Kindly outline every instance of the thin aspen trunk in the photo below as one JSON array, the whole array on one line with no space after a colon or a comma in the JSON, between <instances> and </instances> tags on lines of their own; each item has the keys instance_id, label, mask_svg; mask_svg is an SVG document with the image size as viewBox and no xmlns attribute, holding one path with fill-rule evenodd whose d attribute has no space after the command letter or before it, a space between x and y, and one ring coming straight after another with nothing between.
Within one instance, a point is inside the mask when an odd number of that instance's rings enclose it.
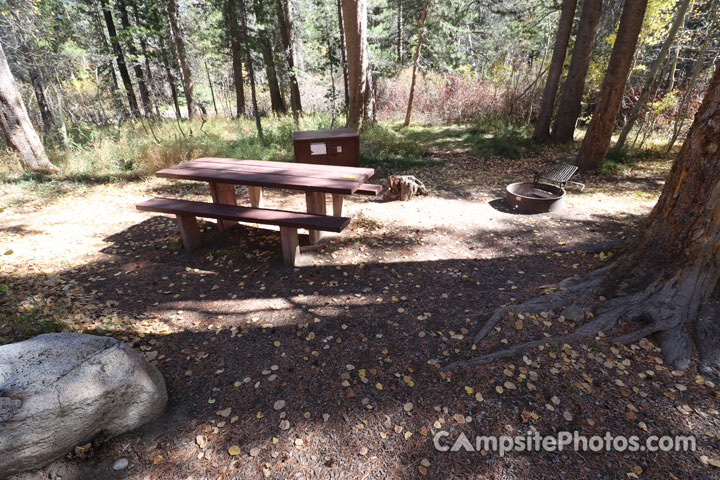
<instances>
[{"instance_id":1,"label":"thin aspen trunk","mask_svg":"<svg viewBox=\"0 0 720 480\"><path fill-rule=\"evenodd\" d=\"M402 48L403 26L402 18L403 12L403 0L397 0L398 4L397 19L397 38L396 42L397 58L397 63L402 66Z\"/></svg>"},{"instance_id":2,"label":"thin aspen trunk","mask_svg":"<svg viewBox=\"0 0 720 480\"><path fill-rule=\"evenodd\" d=\"M559 84L563 69L573 23L576 8L577 0L564 0L562 4L562 9L559 21L557 32L546 83L544 89L540 108L534 131L533 140L538 143L548 143L550 140L550 127L556 99Z\"/></svg>"},{"instance_id":3,"label":"thin aspen trunk","mask_svg":"<svg viewBox=\"0 0 720 480\"><path fill-rule=\"evenodd\" d=\"M717 4L717 0L713 0L710 11L711 24L709 25L706 36L696 60L690 78L678 109L678 113L676 116L673 127L673 134L666 148L666 153L669 153L672 149L680 134L686 118L686 113L685 109L689 98L699 75L702 70L704 59L718 26L715 14Z\"/></svg>"},{"instance_id":4,"label":"thin aspen trunk","mask_svg":"<svg viewBox=\"0 0 720 480\"><path fill-rule=\"evenodd\" d=\"M647 102L651 91L654 86L659 71L669 52L676 35L684 21L686 13L690 4L690 0L682 0L678 7L676 15L658 55L651 65L647 73L642 90L630 113L614 147L617 152L622 149L629 133L638 118L640 112Z\"/></svg>"},{"instance_id":5,"label":"thin aspen trunk","mask_svg":"<svg viewBox=\"0 0 720 480\"><path fill-rule=\"evenodd\" d=\"M168 60L168 52L163 41L161 41L161 48L163 52L161 56L163 66L165 70L167 82L168 82L175 112L175 116L178 121L183 118L180 109L177 90L176 83L170 64Z\"/></svg>"},{"instance_id":6,"label":"thin aspen trunk","mask_svg":"<svg viewBox=\"0 0 720 480\"><path fill-rule=\"evenodd\" d=\"M217 115L218 117L218 109L216 103L215 95L213 85L208 66L207 61L204 61L204 64L207 77L208 83L210 89L212 101L216 117Z\"/></svg>"},{"instance_id":7,"label":"thin aspen trunk","mask_svg":"<svg viewBox=\"0 0 720 480\"><path fill-rule=\"evenodd\" d=\"M345 110L348 110L349 100L348 73L347 69L345 35L343 26L342 5L342 0L337 0L337 10L339 29L341 56L341 61L343 74L344 92L344 100Z\"/></svg>"},{"instance_id":8,"label":"thin aspen trunk","mask_svg":"<svg viewBox=\"0 0 720 480\"><path fill-rule=\"evenodd\" d=\"M406 114L404 122L405 127L409 126L411 117L414 97L414 91L418 65L422 44L424 29L426 21L427 13L431 0L426 0L424 4L419 34L418 35L418 41L414 57L413 70L411 81Z\"/></svg>"},{"instance_id":9,"label":"thin aspen trunk","mask_svg":"<svg viewBox=\"0 0 720 480\"><path fill-rule=\"evenodd\" d=\"M129 58L133 65L133 69L136 78L145 116L152 116L153 114L151 101L142 66L138 60L139 56L132 37L129 32L131 27L127 7L125 0L117 1L117 6L120 13L121 25L126 37L126 45Z\"/></svg>"},{"instance_id":10,"label":"thin aspen trunk","mask_svg":"<svg viewBox=\"0 0 720 480\"><path fill-rule=\"evenodd\" d=\"M242 35L246 52L246 60L251 90L251 97L255 121L259 139L261 143L264 143L263 131L257 103L256 88L254 77L254 72L253 68L252 55L249 43L249 37L247 25L247 15L245 3L245 0L239 0L240 11L242 22Z\"/></svg>"},{"instance_id":11,"label":"thin aspen trunk","mask_svg":"<svg viewBox=\"0 0 720 480\"><path fill-rule=\"evenodd\" d=\"M198 117L198 110L194 96L194 86L190 66L187 57L184 37L178 21L178 14L176 0L167 0L167 12L177 58L180 68L182 84L186 99L189 118L192 119Z\"/></svg>"},{"instance_id":12,"label":"thin aspen trunk","mask_svg":"<svg viewBox=\"0 0 720 480\"><path fill-rule=\"evenodd\" d=\"M236 118L239 118L245 114L245 99L243 75L242 45L240 29L237 17L237 5L236 0L226 0L226 11L229 35L230 37L230 46L232 54L233 78L236 96Z\"/></svg>"},{"instance_id":13,"label":"thin aspen trunk","mask_svg":"<svg viewBox=\"0 0 720 480\"><path fill-rule=\"evenodd\" d=\"M140 112L139 108L125 60L125 59L117 34L111 11L106 0L101 0L101 6L110 39L111 45L116 57L117 64L124 87L132 115L135 117L140 117Z\"/></svg>"}]
</instances>

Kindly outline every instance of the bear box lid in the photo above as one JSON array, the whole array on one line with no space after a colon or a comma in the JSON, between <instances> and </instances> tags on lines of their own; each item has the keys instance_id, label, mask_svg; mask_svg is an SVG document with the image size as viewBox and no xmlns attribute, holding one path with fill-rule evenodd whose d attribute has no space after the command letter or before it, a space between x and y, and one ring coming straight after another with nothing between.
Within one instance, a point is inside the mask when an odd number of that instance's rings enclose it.
<instances>
[{"instance_id":1,"label":"bear box lid","mask_svg":"<svg viewBox=\"0 0 720 480\"><path fill-rule=\"evenodd\" d=\"M301 141L324 140L332 139L353 138L359 138L358 133L354 130L350 128L342 128L338 129L319 130L305 131L297 131L293 132L293 141Z\"/></svg>"}]
</instances>

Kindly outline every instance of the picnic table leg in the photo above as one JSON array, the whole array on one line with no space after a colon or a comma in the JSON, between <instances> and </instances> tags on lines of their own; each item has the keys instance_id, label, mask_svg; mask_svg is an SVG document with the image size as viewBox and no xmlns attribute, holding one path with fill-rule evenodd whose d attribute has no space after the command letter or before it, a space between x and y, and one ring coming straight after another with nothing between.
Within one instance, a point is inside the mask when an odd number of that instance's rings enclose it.
<instances>
[{"instance_id":1,"label":"picnic table leg","mask_svg":"<svg viewBox=\"0 0 720 480\"><path fill-rule=\"evenodd\" d=\"M287 266L292 267L296 266L299 255L299 246L297 228L280 227L281 243L281 247L282 249L284 262Z\"/></svg>"},{"instance_id":2,"label":"picnic table leg","mask_svg":"<svg viewBox=\"0 0 720 480\"><path fill-rule=\"evenodd\" d=\"M306 196L307 212L310 213L324 215L326 214L326 202L325 193L321 192L306 192ZM309 240L311 244L318 243L324 235L324 231L309 230Z\"/></svg>"},{"instance_id":3,"label":"picnic table leg","mask_svg":"<svg viewBox=\"0 0 720 480\"><path fill-rule=\"evenodd\" d=\"M184 248L187 251L191 251L201 246L201 236L197 221L197 219L193 216L181 215L176 215L177 221L179 227Z\"/></svg>"},{"instance_id":4,"label":"picnic table leg","mask_svg":"<svg viewBox=\"0 0 720 480\"><path fill-rule=\"evenodd\" d=\"M253 208L263 208L264 202L263 188L254 186L248 186L249 195L250 199L250 203Z\"/></svg>"},{"instance_id":5,"label":"picnic table leg","mask_svg":"<svg viewBox=\"0 0 720 480\"><path fill-rule=\"evenodd\" d=\"M212 199L214 203L233 205L237 205L237 201L234 186L235 185L215 182L209 182ZM238 223L236 221L222 220L218 220L218 230L222 231Z\"/></svg>"},{"instance_id":6,"label":"picnic table leg","mask_svg":"<svg viewBox=\"0 0 720 480\"><path fill-rule=\"evenodd\" d=\"M342 216L343 205L344 199L344 195L340 194L332 194L333 208L333 216L338 217Z\"/></svg>"}]
</instances>

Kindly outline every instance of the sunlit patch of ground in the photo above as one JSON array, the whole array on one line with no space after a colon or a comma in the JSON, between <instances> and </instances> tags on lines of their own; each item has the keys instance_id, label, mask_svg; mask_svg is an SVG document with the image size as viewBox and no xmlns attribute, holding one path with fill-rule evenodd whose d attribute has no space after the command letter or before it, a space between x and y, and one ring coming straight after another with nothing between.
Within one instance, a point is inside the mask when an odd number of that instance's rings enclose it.
<instances>
[{"instance_id":1,"label":"sunlit patch of ground","mask_svg":"<svg viewBox=\"0 0 720 480\"><path fill-rule=\"evenodd\" d=\"M430 196L390 204L368 197L348 198L345 211L355 220L345 232L302 250L313 265L295 270L282 266L278 231L241 225L219 235L212 222L203 222L205 246L194 254L183 253L173 218L136 211L133 204L154 195L208 200L206 185L157 179L120 183L0 184L0 286L1 337L4 343L46 331L67 330L111 335L134 344L163 372L170 394L169 414L155 424L94 447L89 453L59 462L89 478L115 475L110 468L117 458L128 458L132 468L121 474L128 478L549 478L638 477L711 478L715 471L699 458L718 458L717 388L694 372L671 372L648 341L620 349L603 338L573 346L551 345L508 362L445 373L438 366L476 354L469 340L481 315L501 305L544 292L565 277L600 266L613 252L584 253L581 248L629 238L655 203L669 165L641 164L618 175L577 175L586 191L569 188L564 209L551 214L527 215L509 211L502 200L506 183L532 178L532 170L563 154L552 149L514 160L438 150L428 157L431 165L408 170L430 186ZM574 429L586 434L645 434L696 433L700 443L699 453L512 453L502 457L492 452L448 454L434 450L432 438L439 431L477 435L523 433L531 426L544 433ZM565 332L575 325L555 311L545 317L516 315L503 321L478 349L494 348L519 339ZM304 195L269 190L267 206L304 210ZM441 130L441 142L456 140Z\"/></svg>"}]
</instances>

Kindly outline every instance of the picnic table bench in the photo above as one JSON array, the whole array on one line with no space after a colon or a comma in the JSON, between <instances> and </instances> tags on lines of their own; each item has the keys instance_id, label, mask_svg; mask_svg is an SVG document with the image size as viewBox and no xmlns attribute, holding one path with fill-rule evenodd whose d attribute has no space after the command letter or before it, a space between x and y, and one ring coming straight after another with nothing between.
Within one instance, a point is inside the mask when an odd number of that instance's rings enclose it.
<instances>
[{"instance_id":1,"label":"picnic table bench","mask_svg":"<svg viewBox=\"0 0 720 480\"><path fill-rule=\"evenodd\" d=\"M364 168L220 158L200 158L155 172L157 177L203 181L208 182L213 203L163 198L154 198L136 205L139 210L171 214L176 215L184 247L188 251L200 247L201 241L196 218L212 218L218 220L218 227L221 231L235 224L239 221L279 226L284 260L287 265L296 266L299 256L298 228L308 228L310 243L317 243L322 237L324 232L341 232L349 223L350 219L342 216L344 196L353 194L376 195L381 191L381 186L364 183L375 173L373 168ZM306 212L296 212L263 208L264 201L263 188L275 188L304 191L306 196ZM248 187L250 207L238 206L234 185L244 185ZM333 216L326 215L326 194L332 195Z\"/></svg>"}]
</instances>

